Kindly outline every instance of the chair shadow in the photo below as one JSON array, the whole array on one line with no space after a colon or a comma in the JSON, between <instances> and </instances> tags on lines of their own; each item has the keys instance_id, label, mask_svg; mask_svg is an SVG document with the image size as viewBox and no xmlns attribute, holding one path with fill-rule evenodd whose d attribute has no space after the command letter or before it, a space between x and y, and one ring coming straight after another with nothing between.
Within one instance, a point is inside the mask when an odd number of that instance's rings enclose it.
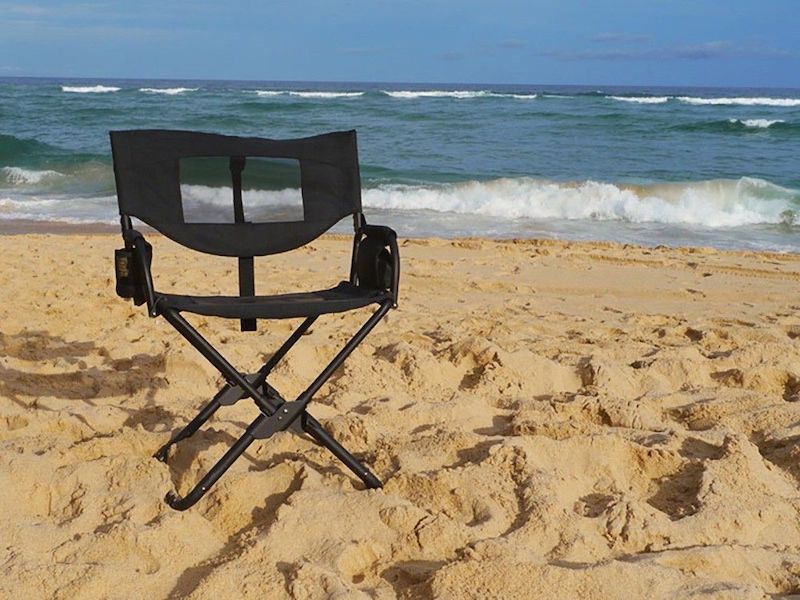
<instances>
[{"instance_id":1,"label":"chair shadow","mask_svg":"<svg viewBox=\"0 0 800 600\"><path fill-rule=\"evenodd\" d=\"M301 488L302 478L299 473L294 478L286 490L271 495L265 498L263 505L257 507L252 510L249 523L230 535L222 549L214 556L195 566L189 567L180 575L176 584L167 597L170 600L188 597L200 586L204 579L218 568L239 556L242 546L241 542L255 527L266 531L271 527L276 518L276 511L292 494ZM280 562L276 567L281 570ZM281 571L286 578L286 573Z\"/></svg>"},{"instance_id":2,"label":"chair shadow","mask_svg":"<svg viewBox=\"0 0 800 600\"><path fill-rule=\"evenodd\" d=\"M197 565L187 568L180 576L175 586L168 596L169 600L188 597L201 585L202 581L217 569L236 557L241 551L241 541L255 530L266 531L275 523L277 510L294 493L300 489L302 482L302 475L299 471L285 490L267 496L263 503L252 509L249 523L230 536L221 550L215 555ZM306 454L299 452L284 452L272 455L269 460L259 460L248 456L247 451L243 456L251 462L250 471L264 472L288 460L298 461L310 468L324 474L335 474L356 477L336 464L328 466L308 458ZM282 571L288 583L288 571ZM202 449L202 442L197 447Z\"/></svg>"},{"instance_id":3,"label":"chair shadow","mask_svg":"<svg viewBox=\"0 0 800 600\"><path fill-rule=\"evenodd\" d=\"M50 362L58 360L69 365L58 372L42 373L0 365L0 396L5 397L23 409L54 410L36 401L41 397L51 397L62 400L79 400L91 406L97 406L99 399L132 395L144 389L147 406L142 409L133 409L119 405L120 409L130 414L129 421L138 422L148 422L147 412L152 412L156 391L167 387L167 379L163 376L167 359L164 354L153 355L139 354L123 359L112 359L108 350L92 341L72 341L37 330L11 335L0 334L0 356L12 357L31 362ZM87 366L86 359L101 357L101 366ZM174 420L173 414L164 411L170 418Z\"/></svg>"}]
</instances>

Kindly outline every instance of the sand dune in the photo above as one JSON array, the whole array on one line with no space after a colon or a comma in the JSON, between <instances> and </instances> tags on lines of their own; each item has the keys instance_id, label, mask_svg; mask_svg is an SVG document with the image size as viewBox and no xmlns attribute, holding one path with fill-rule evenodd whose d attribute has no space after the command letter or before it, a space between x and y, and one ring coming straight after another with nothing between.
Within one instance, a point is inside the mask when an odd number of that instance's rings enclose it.
<instances>
[{"instance_id":1,"label":"sand dune","mask_svg":"<svg viewBox=\"0 0 800 600\"><path fill-rule=\"evenodd\" d=\"M195 508L179 514L161 502L173 485L185 493L256 414L246 401L220 412L203 431L181 445L169 467L150 457L217 390L221 378L167 324L114 297L111 267L117 235L28 235L0 237L0 524L1 596L12 598L534 598L767 598L800 593L800 256L570 243L418 240L404 242L401 305L367 339L314 402L312 413L386 482L384 490L366 491L325 450L287 432L254 446ZM347 269L349 242L330 236L288 257L256 260L260 293L295 290L314 277L334 284ZM299 393L363 320L363 313L324 317L275 372L273 384L288 395ZM160 289L234 292L236 262L189 253L154 235L156 280ZM262 323L256 334L240 334L231 320L192 318L234 363L254 370L289 332L292 322Z\"/></svg>"}]
</instances>

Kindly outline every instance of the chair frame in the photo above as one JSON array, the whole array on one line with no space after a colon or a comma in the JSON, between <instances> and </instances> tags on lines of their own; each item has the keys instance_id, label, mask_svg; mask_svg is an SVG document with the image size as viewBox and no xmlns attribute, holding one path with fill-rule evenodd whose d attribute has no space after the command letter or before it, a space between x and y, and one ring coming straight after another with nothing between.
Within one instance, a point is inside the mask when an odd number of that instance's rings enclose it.
<instances>
[{"instance_id":1,"label":"chair frame","mask_svg":"<svg viewBox=\"0 0 800 600\"><path fill-rule=\"evenodd\" d=\"M198 502L255 440L268 438L280 431L291 430L296 433L304 433L327 449L356 475L369 490L382 487L381 481L350 452L334 439L307 410L308 404L338 368L390 310L397 307L400 267L396 232L387 227L367 224L362 211L353 213L354 235L349 281L354 285L358 284L358 255L361 241L370 238L388 248L392 265L389 293L374 312L305 390L293 400L287 400L267 381L271 372L321 315L308 316L263 365L257 372L249 373L238 370L216 349L174 308L159 301L159 294L155 291L150 264L150 250L143 234L134 229L130 215L122 213L120 221L125 248L133 259L133 265L116 263L118 282L121 268L124 272L133 271L139 284L139 297L133 300L138 304L146 304L150 318L161 316L219 371L226 383L189 423L176 433L153 456L167 464L172 446L191 437L223 406L229 406L247 398L253 401L259 413L237 440L183 498L173 491L167 493L165 500L172 509L185 510ZM243 319L242 330L252 330Z\"/></svg>"}]
</instances>

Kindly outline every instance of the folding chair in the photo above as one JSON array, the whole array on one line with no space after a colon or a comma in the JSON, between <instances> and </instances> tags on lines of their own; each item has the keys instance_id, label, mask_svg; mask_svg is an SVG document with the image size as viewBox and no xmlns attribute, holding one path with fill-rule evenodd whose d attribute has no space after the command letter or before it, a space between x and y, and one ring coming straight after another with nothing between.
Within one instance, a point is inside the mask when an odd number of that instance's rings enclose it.
<instances>
[{"instance_id":1,"label":"folding chair","mask_svg":"<svg viewBox=\"0 0 800 600\"><path fill-rule=\"evenodd\" d=\"M382 487L381 481L334 439L306 409L315 394L390 309L397 306L399 278L399 256L395 232L387 227L367 225L361 207L360 180L355 131L338 132L300 139L276 140L168 130L138 130L110 132L124 249L115 251L116 291L119 296L147 306L149 317L162 316L221 373L227 383L201 411L154 455L167 463L171 446L192 436L219 408L249 397L260 412L240 437L184 498L170 491L164 500L174 509L184 510L195 504L254 441L288 429L305 433L328 449L370 488ZM255 295L253 257L282 253L302 246L322 235L345 216L353 216L354 234L349 279L325 290L266 296ZM214 255L238 257L239 296L189 296L155 291L151 270L152 248L133 226L133 216L185 247ZM288 402L267 380L269 373L321 315L358 309L375 304L379 307L301 395ZM242 332L256 330L256 319L306 319L255 374L238 371L180 314L185 312L240 320ZM290 159L299 165L302 202L302 219L285 222L251 222L246 219L242 182L249 160ZM182 201L181 161L195 157L217 157L229 168L233 218L223 223L187 222Z\"/></svg>"}]
</instances>

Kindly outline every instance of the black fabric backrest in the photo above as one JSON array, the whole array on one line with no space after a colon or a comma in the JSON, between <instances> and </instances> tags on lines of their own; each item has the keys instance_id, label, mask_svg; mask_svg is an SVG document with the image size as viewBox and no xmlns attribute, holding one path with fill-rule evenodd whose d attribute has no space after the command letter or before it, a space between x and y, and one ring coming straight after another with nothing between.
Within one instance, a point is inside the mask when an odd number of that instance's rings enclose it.
<instances>
[{"instance_id":1,"label":"black fabric backrest","mask_svg":"<svg viewBox=\"0 0 800 600\"><path fill-rule=\"evenodd\" d=\"M248 257L279 253L299 247L318 237L345 216L361 212L361 190L355 131L335 132L306 138L283 140L238 137L187 131L159 130L133 130L110 132L120 214L136 217L175 241L193 249L217 255ZM257 223L187 223L184 219L180 185L180 159L194 157L255 157L296 159L300 163L303 221Z\"/></svg>"}]
</instances>

